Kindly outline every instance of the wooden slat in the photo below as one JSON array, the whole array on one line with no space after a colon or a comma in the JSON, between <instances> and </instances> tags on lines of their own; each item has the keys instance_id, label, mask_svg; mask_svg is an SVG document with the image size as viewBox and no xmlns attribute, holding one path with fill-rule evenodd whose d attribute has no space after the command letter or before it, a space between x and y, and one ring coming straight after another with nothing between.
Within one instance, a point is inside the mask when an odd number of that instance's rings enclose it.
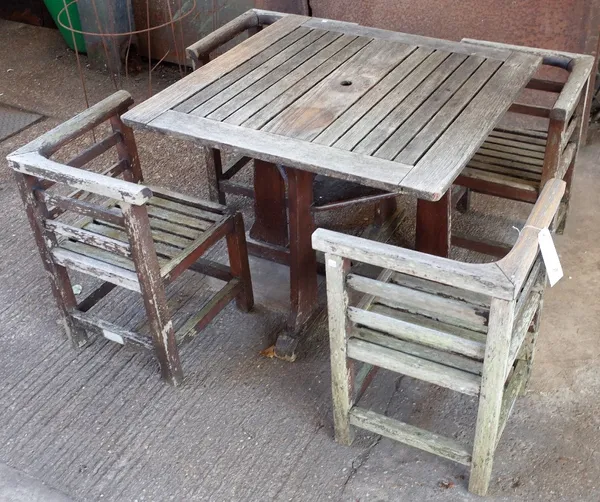
<instances>
[{"instance_id":1,"label":"wooden slat","mask_svg":"<svg viewBox=\"0 0 600 502\"><path fill-rule=\"evenodd\" d=\"M452 97L484 62L483 58L476 56L469 56L442 84L436 85L435 91L431 94L427 98L401 126L374 152L377 157L389 159L394 159L397 155L422 128L429 123L431 119ZM416 99L416 95L411 95L410 100ZM435 72L436 76L441 67Z\"/></svg>"},{"instance_id":2,"label":"wooden slat","mask_svg":"<svg viewBox=\"0 0 600 502\"><path fill-rule=\"evenodd\" d=\"M310 141L314 138L404 59L414 49L410 46L391 42L373 41L322 81L317 86L291 105L265 126L261 129L269 132Z\"/></svg>"},{"instance_id":3,"label":"wooden slat","mask_svg":"<svg viewBox=\"0 0 600 502\"><path fill-rule=\"evenodd\" d=\"M439 200L451 185L464 166L479 147L496 124L497 120L508 108L516 95L537 69L541 61L540 57L513 53L475 97L420 160L408 176L403 180L402 184L421 194L425 200ZM468 130L468 127L477 127L477 129Z\"/></svg>"},{"instance_id":4,"label":"wooden slat","mask_svg":"<svg viewBox=\"0 0 600 502\"><path fill-rule=\"evenodd\" d=\"M358 339L426 360L473 374L479 376L481 375L483 365L481 360L476 360L454 353L411 342L391 336L387 333L377 331L363 327L352 329L352 337Z\"/></svg>"},{"instance_id":5,"label":"wooden slat","mask_svg":"<svg viewBox=\"0 0 600 502\"><path fill-rule=\"evenodd\" d=\"M320 68L327 62L327 67L331 67L331 72L335 67L334 62L338 60L340 65L344 60L340 57L344 48L350 49L349 55L353 54L350 47L356 47L355 51L366 44L369 40L358 41L349 46L357 37L342 35L328 45L317 52L295 69L283 75L279 75L278 79L273 81L270 86L254 96L236 111L226 118L226 122L237 125L241 124L266 107L275 115L281 110L273 109L273 101L284 93L290 94L289 89L305 78L316 78L311 73L319 68L321 74L326 75L326 67Z\"/></svg>"},{"instance_id":6,"label":"wooden slat","mask_svg":"<svg viewBox=\"0 0 600 502\"><path fill-rule=\"evenodd\" d=\"M115 132L102 140L94 144L85 150L69 160L66 164L72 167L79 168L83 166L92 160L105 152L122 140L122 136L119 132Z\"/></svg>"},{"instance_id":7,"label":"wooden slat","mask_svg":"<svg viewBox=\"0 0 600 502\"><path fill-rule=\"evenodd\" d=\"M341 116L313 140L316 144L331 145L359 121L361 121L366 114L392 91L399 83L408 78L413 70L426 58L432 53L432 49L420 48L416 48L411 54L387 75L373 88L360 99L345 113ZM348 149L343 143L337 147Z\"/></svg>"},{"instance_id":8,"label":"wooden slat","mask_svg":"<svg viewBox=\"0 0 600 502\"><path fill-rule=\"evenodd\" d=\"M136 271L132 259L124 257L84 243L71 241L64 241L60 243L60 247L78 254L121 268L134 272Z\"/></svg>"},{"instance_id":9,"label":"wooden slat","mask_svg":"<svg viewBox=\"0 0 600 502\"><path fill-rule=\"evenodd\" d=\"M123 216L120 209L112 207L105 208L99 205L58 195L51 195L47 193L43 195L45 202L61 209L63 211L72 211L87 217L94 219L96 218L103 219L117 225L123 225Z\"/></svg>"},{"instance_id":10,"label":"wooden slat","mask_svg":"<svg viewBox=\"0 0 600 502\"><path fill-rule=\"evenodd\" d=\"M435 92L465 60L466 56L459 54L451 54L418 86L400 103L387 113L384 119L375 126L373 130L352 150L359 153L373 154L407 118L411 116L431 94ZM383 154L378 157L386 158Z\"/></svg>"},{"instance_id":11,"label":"wooden slat","mask_svg":"<svg viewBox=\"0 0 600 502\"><path fill-rule=\"evenodd\" d=\"M510 139L534 145L546 146L547 142L547 132L519 129L510 129L497 127L489 133L491 137L504 138Z\"/></svg>"},{"instance_id":12,"label":"wooden slat","mask_svg":"<svg viewBox=\"0 0 600 502\"><path fill-rule=\"evenodd\" d=\"M314 249L349 258L356 261L370 264L402 273L416 276L451 286L486 295L513 298L514 294L514 287L496 264L479 264L463 263L440 257L429 255L415 251L331 231L320 228L313 233L312 240Z\"/></svg>"},{"instance_id":13,"label":"wooden slat","mask_svg":"<svg viewBox=\"0 0 600 502\"><path fill-rule=\"evenodd\" d=\"M528 151L545 152L545 142L541 141L542 144L533 144L529 142L521 140L507 139L503 137L499 137L498 135L503 133L498 133L494 134L492 131L486 140L484 144L496 144L509 146L514 147L522 151Z\"/></svg>"},{"instance_id":14,"label":"wooden slat","mask_svg":"<svg viewBox=\"0 0 600 502\"><path fill-rule=\"evenodd\" d=\"M299 27L307 18L302 16L288 15L276 23L267 27L230 50L174 84L167 89L143 102L122 116L122 120L129 125L146 125L165 111L172 108L215 81L226 75L278 41Z\"/></svg>"},{"instance_id":15,"label":"wooden slat","mask_svg":"<svg viewBox=\"0 0 600 502\"><path fill-rule=\"evenodd\" d=\"M418 357L398 352L394 350L353 338L348 341L348 357L390 370L404 375L469 395L478 396L481 378L470 373L429 361L424 360Z\"/></svg>"},{"instance_id":16,"label":"wooden slat","mask_svg":"<svg viewBox=\"0 0 600 502\"><path fill-rule=\"evenodd\" d=\"M474 305L478 305L485 308L489 308L490 300L489 296L479 294L464 290L460 288L451 287L435 282L404 274L393 273L390 278L389 282L402 286L424 292L441 297L450 298L467 302Z\"/></svg>"},{"instance_id":17,"label":"wooden slat","mask_svg":"<svg viewBox=\"0 0 600 502\"><path fill-rule=\"evenodd\" d=\"M238 278L234 278L215 295L202 307L198 313L194 315L176 332L175 337L179 344L194 336L197 332L201 331L243 288L243 284Z\"/></svg>"},{"instance_id":18,"label":"wooden slat","mask_svg":"<svg viewBox=\"0 0 600 502\"><path fill-rule=\"evenodd\" d=\"M513 103L509 108L508 112L542 118L549 118L551 113L551 109L546 107L521 103Z\"/></svg>"},{"instance_id":19,"label":"wooden slat","mask_svg":"<svg viewBox=\"0 0 600 502\"><path fill-rule=\"evenodd\" d=\"M315 144L308 144L304 141L275 134L245 128L190 115L169 111L152 121L152 128L178 137L194 139L208 146L215 148L231 147L236 149L239 153L269 162L358 182L393 192L399 190L398 185L411 168L398 163L376 159Z\"/></svg>"},{"instance_id":20,"label":"wooden slat","mask_svg":"<svg viewBox=\"0 0 600 502\"><path fill-rule=\"evenodd\" d=\"M117 227L108 225L100 221L99 222L90 223L85 226L85 228L93 232L103 235L126 242L128 241L128 237L123 227ZM183 249L189 245L190 240L167 232L161 231L152 227L152 235L156 243L161 243L169 245L176 249Z\"/></svg>"},{"instance_id":21,"label":"wooden slat","mask_svg":"<svg viewBox=\"0 0 600 502\"><path fill-rule=\"evenodd\" d=\"M72 252L66 249L56 248L52 250L53 259L60 265L77 270L83 273L88 274L131 290L140 292L140 286L136 274L128 270L97 260L81 255Z\"/></svg>"},{"instance_id":22,"label":"wooden slat","mask_svg":"<svg viewBox=\"0 0 600 502\"><path fill-rule=\"evenodd\" d=\"M421 49L406 61L406 67L411 68L415 62L419 65L409 71L390 92L372 107L346 132L333 144L337 148L351 150L395 107L406 99L414 89L418 86L448 57L449 53L438 51L431 53L424 60L421 56L429 51ZM372 91L377 93L377 88ZM402 75L396 75L397 79Z\"/></svg>"},{"instance_id":23,"label":"wooden slat","mask_svg":"<svg viewBox=\"0 0 600 502\"><path fill-rule=\"evenodd\" d=\"M482 360L483 358L486 344L464 338L445 332L436 330L423 326L365 310L349 307L348 312L348 319L357 324L378 331L386 333L406 341L416 343L442 351L451 352Z\"/></svg>"},{"instance_id":24,"label":"wooden slat","mask_svg":"<svg viewBox=\"0 0 600 502\"><path fill-rule=\"evenodd\" d=\"M227 207L223 205L210 201L198 198L190 195L179 193L163 187L159 187L151 184L147 185L157 197L158 195L160 198L176 202L200 209L216 213L217 214L225 214L227 211Z\"/></svg>"},{"instance_id":25,"label":"wooden slat","mask_svg":"<svg viewBox=\"0 0 600 502\"><path fill-rule=\"evenodd\" d=\"M94 193L136 205L140 205L146 202L152 195L151 191L145 186L109 177L96 173L68 166L55 162L36 153L26 153L21 155L10 155L8 159L13 169L19 172L70 186L74 188Z\"/></svg>"},{"instance_id":26,"label":"wooden slat","mask_svg":"<svg viewBox=\"0 0 600 502\"><path fill-rule=\"evenodd\" d=\"M296 54L281 63L269 61L256 70L262 70L257 76L254 71L248 76L253 78L247 82L237 81L242 83L242 91L227 101L223 98L221 106L210 114L200 113L199 114L215 120L224 120L248 102L280 81L308 60L330 45L335 39L339 38L340 34L324 32L320 30L315 30L301 41L307 40L306 46ZM221 92L213 101L221 97ZM317 34L324 34L317 38ZM262 72L267 72L263 77ZM198 114L196 109L193 113ZM227 91L233 87L232 85Z\"/></svg>"},{"instance_id":27,"label":"wooden slat","mask_svg":"<svg viewBox=\"0 0 600 502\"><path fill-rule=\"evenodd\" d=\"M116 285L108 282L105 282L91 292L82 300L77 304L77 310L83 312L87 312L112 291L115 289Z\"/></svg>"},{"instance_id":28,"label":"wooden slat","mask_svg":"<svg viewBox=\"0 0 600 502\"><path fill-rule=\"evenodd\" d=\"M459 234L453 233L451 240L451 244L454 246L459 247L499 258L502 258L508 254L513 247L501 242L493 240L480 238L474 239Z\"/></svg>"},{"instance_id":29,"label":"wooden slat","mask_svg":"<svg viewBox=\"0 0 600 502\"><path fill-rule=\"evenodd\" d=\"M255 129L260 129L270 120L296 100L297 100L345 62L371 41L371 39L360 37L353 40L341 50L329 57L315 69L306 75L303 73L304 65L299 68L300 74L300 79L282 94L268 103L260 110L243 122L236 120L233 115L227 122L238 124L243 123L244 126ZM341 41L339 38L334 44ZM251 101L248 106L253 106Z\"/></svg>"},{"instance_id":30,"label":"wooden slat","mask_svg":"<svg viewBox=\"0 0 600 502\"><path fill-rule=\"evenodd\" d=\"M75 320L85 329L93 333L98 334L112 341L125 345L129 343L152 351L153 347L152 339L148 336L144 336L140 334L123 328L114 324L103 320L89 313L80 312L76 310L71 314Z\"/></svg>"},{"instance_id":31,"label":"wooden slat","mask_svg":"<svg viewBox=\"0 0 600 502\"><path fill-rule=\"evenodd\" d=\"M541 157L539 155L535 157L531 156L526 156L516 150L509 147L500 147L500 145L495 145L493 149L489 147L494 145L484 145L477 151L478 154L496 158L517 161L525 164L536 165L538 166L543 165L543 153ZM510 153L515 151L518 153Z\"/></svg>"},{"instance_id":32,"label":"wooden slat","mask_svg":"<svg viewBox=\"0 0 600 502\"><path fill-rule=\"evenodd\" d=\"M439 332L449 333L459 338L473 341L479 344L485 344L487 336L487 334L465 328L442 322L436 319L430 318L420 315L398 310L374 301L369 308L370 312L379 314L412 324L418 325Z\"/></svg>"},{"instance_id":33,"label":"wooden slat","mask_svg":"<svg viewBox=\"0 0 600 502\"><path fill-rule=\"evenodd\" d=\"M227 90L230 86L235 86L236 82L248 77L258 68L263 64L276 57L284 51L289 50L298 41L306 37L310 30L303 28L297 28L267 48L239 66L229 73L216 80L172 109L177 111L188 113L202 105L222 92Z\"/></svg>"},{"instance_id":34,"label":"wooden slat","mask_svg":"<svg viewBox=\"0 0 600 502\"><path fill-rule=\"evenodd\" d=\"M274 73L278 72L282 69L292 69L303 61L311 52L309 48L313 46L323 46L322 38L326 37L330 41L332 36L321 30L309 30L306 34L277 54L264 62L248 74L238 79L190 112L196 115L208 117L217 120L221 120L228 116L227 110L221 111L219 108L227 104L232 100L241 100L249 94L246 90L259 86ZM303 27L295 31L303 31Z\"/></svg>"},{"instance_id":35,"label":"wooden slat","mask_svg":"<svg viewBox=\"0 0 600 502\"><path fill-rule=\"evenodd\" d=\"M439 137L448 126L489 80L497 70L501 63L493 60L487 60L480 66L470 78L450 99L441 109L431 121L419 132L412 139L395 158L396 161L412 164L415 164L424 153Z\"/></svg>"},{"instance_id":36,"label":"wooden slat","mask_svg":"<svg viewBox=\"0 0 600 502\"><path fill-rule=\"evenodd\" d=\"M207 231L190 244L179 254L161 268L161 276L169 282L175 279L193 263L204 254L213 245L232 231L232 221L228 219L217 223Z\"/></svg>"},{"instance_id":37,"label":"wooden slat","mask_svg":"<svg viewBox=\"0 0 600 502\"><path fill-rule=\"evenodd\" d=\"M503 144L503 141L498 139L488 137L480 149L480 151L496 151L515 155L526 158L529 163L529 158L534 159L539 159L543 161L544 158L545 148L539 146L537 151L529 149L523 148L519 145L516 146Z\"/></svg>"},{"instance_id":38,"label":"wooden slat","mask_svg":"<svg viewBox=\"0 0 600 502\"><path fill-rule=\"evenodd\" d=\"M176 201L174 201L154 196L148 202L148 206L155 206L177 214L188 215L205 221L211 224L221 219L223 215L201 209Z\"/></svg>"},{"instance_id":39,"label":"wooden slat","mask_svg":"<svg viewBox=\"0 0 600 502\"><path fill-rule=\"evenodd\" d=\"M129 244L124 242L91 232L87 230L55 221L48 220L44 223L46 228L57 235L99 248L109 252L118 254L127 258L131 257L131 253Z\"/></svg>"},{"instance_id":40,"label":"wooden slat","mask_svg":"<svg viewBox=\"0 0 600 502\"><path fill-rule=\"evenodd\" d=\"M334 31L361 36L367 36L379 40L385 40L394 41L411 45L416 45L436 49L470 55L474 54L503 61L510 55L510 51L506 49L493 47L474 47L463 43L411 34L404 33L359 25L354 23L336 21L329 29ZM309 27L318 27L321 21L317 19L311 18L302 25Z\"/></svg>"},{"instance_id":41,"label":"wooden slat","mask_svg":"<svg viewBox=\"0 0 600 502\"><path fill-rule=\"evenodd\" d=\"M355 290L378 297L377 302L387 306L439 320L446 323L485 333L488 317L487 309L457 300L434 295L389 283L385 283L350 273L347 280L348 286Z\"/></svg>"},{"instance_id":42,"label":"wooden slat","mask_svg":"<svg viewBox=\"0 0 600 502\"><path fill-rule=\"evenodd\" d=\"M157 219L187 227L193 229L203 231L207 230L214 223L198 219L199 218L188 216L170 210L166 210L156 206L148 205L147 209L148 211L148 215L153 219Z\"/></svg>"},{"instance_id":43,"label":"wooden slat","mask_svg":"<svg viewBox=\"0 0 600 502\"><path fill-rule=\"evenodd\" d=\"M367 410L355 407L350 412L350 423L355 426L417 448L468 466L471 462L471 455L468 449L454 440Z\"/></svg>"},{"instance_id":44,"label":"wooden slat","mask_svg":"<svg viewBox=\"0 0 600 502\"><path fill-rule=\"evenodd\" d=\"M505 167L499 159L477 157L469 162L468 167L473 170L479 170L491 173L495 173L515 178L515 181L526 180L533 181L539 185L541 178L541 169L524 169L517 167Z\"/></svg>"}]
</instances>

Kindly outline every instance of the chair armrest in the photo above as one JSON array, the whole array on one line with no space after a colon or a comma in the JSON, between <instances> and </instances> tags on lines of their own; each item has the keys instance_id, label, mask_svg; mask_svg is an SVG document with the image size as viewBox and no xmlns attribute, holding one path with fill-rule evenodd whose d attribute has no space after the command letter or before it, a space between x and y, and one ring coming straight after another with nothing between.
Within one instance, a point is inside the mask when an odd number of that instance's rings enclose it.
<instances>
[{"instance_id":1,"label":"chair armrest","mask_svg":"<svg viewBox=\"0 0 600 502\"><path fill-rule=\"evenodd\" d=\"M551 112L550 118L567 122L573 114L583 92L587 92L588 82L593 69L595 60L592 56L582 55L573 59L569 65L568 69L570 74Z\"/></svg>"},{"instance_id":2,"label":"chair armrest","mask_svg":"<svg viewBox=\"0 0 600 502\"><path fill-rule=\"evenodd\" d=\"M314 249L330 254L388 269L470 291L508 300L514 299L516 293L513 285L495 263L485 264L473 264L460 262L357 237L339 233L324 229L317 229L312 236L312 244Z\"/></svg>"},{"instance_id":3,"label":"chair armrest","mask_svg":"<svg viewBox=\"0 0 600 502\"><path fill-rule=\"evenodd\" d=\"M36 152L45 157L50 156L63 146L94 128L111 117L125 112L134 102L130 94L124 90L120 90L61 124L22 147L12 153L12 155L18 155L24 153Z\"/></svg>"},{"instance_id":4,"label":"chair armrest","mask_svg":"<svg viewBox=\"0 0 600 502\"><path fill-rule=\"evenodd\" d=\"M10 167L17 172L59 183L66 184L76 189L83 190L131 204L136 205L144 205L152 196L152 192L148 187L88 171L68 166L49 159L36 152L30 152L17 155L13 153L7 157Z\"/></svg>"},{"instance_id":5,"label":"chair armrest","mask_svg":"<svg viewBox=\"0 0 600 502\"><path fill-rule=\"evenodd\" d=\"M461 43L526 52L542 56L544 65L559 67L571 73L550 113L550 118L555 120L568 121L572 115L579 100L582 90L587 87L587 83L595 62L594 57L588 55L575 53L499 43L473 39L463 38Z\"/></svg>"},{"instance_id":6,"label":"chair armrest","mask_svg":"<svg viewBox=\"0 0 600 502\"><path fill-rule=\"evenodd\" d=\"M566 186L566 182L552 177L545 185L512 250L496 264L514 285L516 292L520 291L538 255L538 235L540 229L548 228L552 222L559 208Z\"/></svg>"},{"instance_id":7,"label":"chair armrest","mask_svg":"<svg viewBox=\"0 0 600 502\"><path fill-rule=\"evenodd\" d=\"M241 33L248 29L259 26L259 17L254 10L250 10L237 17L190 46L186 50L187 55L192 61L195 69L201 66L206 62L206 58L210 53L220 46L231 40Z\"/></svg>"}]
</instances>

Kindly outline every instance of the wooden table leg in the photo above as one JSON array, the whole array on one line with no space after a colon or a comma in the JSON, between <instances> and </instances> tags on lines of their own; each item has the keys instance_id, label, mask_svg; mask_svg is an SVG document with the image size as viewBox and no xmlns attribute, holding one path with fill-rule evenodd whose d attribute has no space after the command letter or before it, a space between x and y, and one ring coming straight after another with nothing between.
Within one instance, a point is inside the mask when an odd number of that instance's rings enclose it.
<instances>
[{"instance_id":1,"label":"wooden table leg","mask_svg":"<svg viewBox=\"0 0 600 502\"><path fill-rule=\"evenodd\" d=\"M416 250L426 253L438 256L445 257L449 256L451 236L451 190L448 190L440 200L435 202L419 199L417 203L416 234Z\"/></svg>"},{"instance_id":2,"label":"wooden table leg","mask_svg":"<svg viewBox=\"0 0 600 502\"><path fill-rule=\"evenodd\" d=\"M288 168L289 227L290 237L290 275L291 297L291 311L289 316L287 333L280 335L277 341L275 351L276 355L283 359L292 360L296 357L294 352L298 342L298 334L316 311L318 291L316 254L312 247L311 241L314 225L312 211L314 174L304 171Z\"/></svg>"},{"instance_id":3,"label":"wooden table leg","mask_svg":"<svg viewBox=\"0 0 600 502\"><path fill-rule=\"evenodd\" d=\"M254 201L255 221L249 233L251 238L276 246L285 247L288 242L288 230L285 197L285 181L276 165L259 160L254 160L254 187L255 197Z\"/></svg>"}]
</instances>

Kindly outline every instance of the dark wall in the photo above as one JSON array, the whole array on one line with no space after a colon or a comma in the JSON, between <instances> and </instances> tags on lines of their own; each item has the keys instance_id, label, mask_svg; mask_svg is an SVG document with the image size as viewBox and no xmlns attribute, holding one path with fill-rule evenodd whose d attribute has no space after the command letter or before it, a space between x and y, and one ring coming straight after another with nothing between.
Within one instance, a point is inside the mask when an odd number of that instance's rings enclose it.
<instances>
[{"instance_id":1,"label":"dark wall","mask_svg":"<svg viewBox=\"0 0 600 502\"><path fill-rule=\"evenodd\" d=\"M56 28L49 13L44 4L43 0L0 0L0 18L37 26L52 27Z\"/></svg>"}]
</instances>

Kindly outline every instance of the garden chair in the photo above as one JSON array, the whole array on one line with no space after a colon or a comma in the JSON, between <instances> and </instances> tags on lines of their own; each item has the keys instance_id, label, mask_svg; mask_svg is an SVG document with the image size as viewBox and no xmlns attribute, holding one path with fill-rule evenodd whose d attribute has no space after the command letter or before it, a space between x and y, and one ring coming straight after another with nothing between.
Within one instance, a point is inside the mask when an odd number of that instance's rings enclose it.
<instances>
[{"instance_id":1,"label":"garden chair","mask_svg":"<svg viewBox=\"0 0 600 502\"><path fill-rule=\"evenodd\" d=\"M220 205L143 183L142 173L132 130L121 122L120 117L134 101L126 91L119 91L11 154L7 157L16 179L44 266L49 276L55 300L64 322L67 334L75 347L86 345L88 334L97 334L124 345L131 344L155 351L163 378L174 385L179 384L183 377L178 350L178 344L190 338L205 326L235 297L241 310L248 311L254 305L242 216ZM164 288L188 269L215 277L227 283L203 308L175 331ZM99 318L89 311L116 286L142 293L148 326L134 331ZM112 132L65 163L49 159L60 149L105 122L109 122ZM67 270L78 271L101 280L102 284L79 303L76 299ZM224 237L228 243L229 267L201 258L209 248ZM118 160L100 173L83 168L108 150L116 146ZM81 217L76 224L65 219L68 215Z\"/></svg>"},{"instance_id":2,"label":"garden chair","mask_svg":"<svg viewBox=\"0 0 600 502\"><path fill-rule=\"evenodd\" d=\"M547 181L512 251L498 262L483 264L463 263L323 229L316 230L313 235L313 247L325 253L332 378L333 410L336 440L344 445L352 443L354 427L359 427L471 467L469 490L480 495L487 493L495 450L517 397L525 389L531 370L536 340L538 336L546 271L539 250L538 233L552 223L560 206L566 183L555 178ZM473 447L469 448L455 440L358 406L359 399L371 380L376 367L382 368L478 398L478 409ZM365 263L383 269L376 280L351 271L351 263ZM349 293L359 297L351 302Z\"/></svg>"}]
</instances>

